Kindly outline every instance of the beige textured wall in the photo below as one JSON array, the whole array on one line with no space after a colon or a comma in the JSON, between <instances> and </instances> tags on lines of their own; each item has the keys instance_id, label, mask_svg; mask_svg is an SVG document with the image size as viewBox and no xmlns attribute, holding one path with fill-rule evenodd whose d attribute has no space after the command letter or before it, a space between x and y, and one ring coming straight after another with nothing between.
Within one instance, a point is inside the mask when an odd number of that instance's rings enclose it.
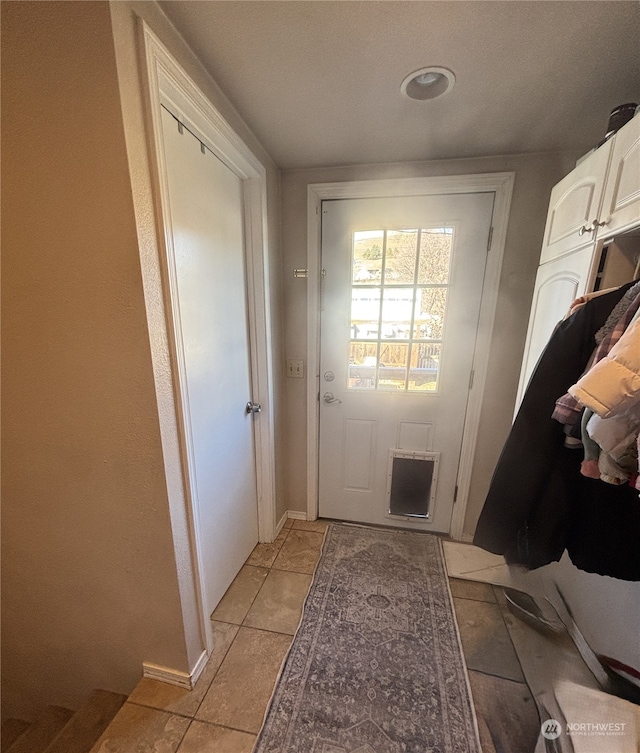
<instances>
[{"instance_id":1,"label":"beige textured wall","mask_svg":"<svg viewBox=\"0 0 640 753\"><path fill-rule=\"evenodd\" d=\"M2 601L4 711L27 719L44 702L77 706L93 686L127 693L137 683L144 660L186 671L188 666L169 518L135 226L108 4L101 2L3 2L2 17L3 424Z\"/></svg>"},{"instance_id":2,"label":"beige textured wall","mask_svg":"<svg viewBox=\"0 0 640 753\"><path fill-rule=\"evenodd\" d=\"M511 422L534 282L550 191L553 185L571 169L578 155L554 154L525 155L403 164L356 166L288 171L282 175L282 212L285 322L284 338L286 358L306 358L306 281L292 277L293 268L306 266L306 195L309 183L514 171L516 175L490 356L487 386L482 411L465 526L466 535L474 531L494 467ZM286 379L286 411L287 503L290 509L306 510L306 397L304 380Z\"/></svg>"}]
</instances>

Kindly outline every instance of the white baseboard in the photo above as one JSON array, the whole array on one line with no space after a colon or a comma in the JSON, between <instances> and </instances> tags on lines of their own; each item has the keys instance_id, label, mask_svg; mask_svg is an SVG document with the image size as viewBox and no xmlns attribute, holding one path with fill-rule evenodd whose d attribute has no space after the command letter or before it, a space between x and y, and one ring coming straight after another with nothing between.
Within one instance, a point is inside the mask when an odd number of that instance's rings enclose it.
<instances>
[{"instance_id":1,"label":"white baseboard","mask_svg":"<svg viewBox=\"0 0 640 753\"><path fill-rule=\"evenodd\" d=\"M209 657L206 651L202 651L202 652L195 665L191 671L191 682L193 687L206 667Z\"/></svg>"},{"instance_id":2,"label":"white baseboard","mask_svg":"<svg viewBox=\"0 0 640 753\"><path fill-rule=\"evenodd\" d=\"M150 663L143 663L143 677L163 682L192 690L207 664L208 657L206 651L203 651L197 661L195 665L190 673L164 667Z\"/></svg>"},{"instance_id":3,"label":"white baseboard","mask_svg":"<svg viewBox=\"0 0 640 753\"><path fill-rule=\"evenodd\" d=\"M277 536L283 528L285 523L288 518L288 511L285 511L278 523L276 525L275 535L277 538Z\"/></svg>"},{"instance_id":4,"label":"white baseboard","mask_svg":"<svg viewBox=\"0 0 640 753\"><path fill-rule=\"evenodd\" d=\"M307 520L307 514L303 512L299 511L295 511L287 510L282 516L278 523L276 524L275 535L276 536L280 533L286 523L287 519L292 519Z\"/></svg>"}]
</instances>

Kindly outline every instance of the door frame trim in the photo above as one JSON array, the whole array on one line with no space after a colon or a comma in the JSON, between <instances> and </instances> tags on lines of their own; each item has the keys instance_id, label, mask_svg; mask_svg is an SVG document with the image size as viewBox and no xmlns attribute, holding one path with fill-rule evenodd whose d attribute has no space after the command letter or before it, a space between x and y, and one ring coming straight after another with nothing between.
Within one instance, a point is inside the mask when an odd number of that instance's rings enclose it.
<instances>
[{"instance_id":1,"label":"door frame trim","mask_svg":"<svg viewBox=\"0 0 640 753\"><path fill-rule=\"evenodd\" d=\"M320 360L321 205L323 200L367 198L383 198L488 192L495 192L495 198L492 225L493 232L483 285L478 328L473 363L474 377L473 388L469 391L458 474L458 497L453 509L450 532L452 539L461 540L470 488L473 463L489 362L489 349L493 331L507 227L515 176L514 171L453 176L355 181L309 184L307 188L307 259L308 281L307 336L307 517L314 521L318 516L319 410Z\"/></svg>"},{"instance_id":2,"label":"door frame trim","mask_svg":"<svg viewBox=\"0 0 640 753\"><path fill-rule=\"evenodd\" d=\"M273 378L269 284L269 254L267 240L266 169L143 20L139 19L138 29L145 90L146 119L157 231L159 269L147 270L155 279L155 292L163 301L166 339L152 336L152 358L156 375L168 362L173 390L173 401L157 400L163 446L174 447L177 441L180 460L181 484L175 477L176 469L165 466L170 509L182 507L186 517L189 551L174 537L178 569L182 557L189 557L193 567L200 631L209 654L213 647L212 627L203 599L205 578L202 556L203 544L193 474L193 449L186 386L185 363L180 333L176 275L172 251L173 244L169 211L168 190L162 145L161 102L168 102L194 125L207 146L242 180L245 215L244 227L248 333L250 350L252 400L262 405L261 419L254 424L257 494L258 537L261 542L272 541L275 534L275 450Z\"/></svg>"}]
</instances>

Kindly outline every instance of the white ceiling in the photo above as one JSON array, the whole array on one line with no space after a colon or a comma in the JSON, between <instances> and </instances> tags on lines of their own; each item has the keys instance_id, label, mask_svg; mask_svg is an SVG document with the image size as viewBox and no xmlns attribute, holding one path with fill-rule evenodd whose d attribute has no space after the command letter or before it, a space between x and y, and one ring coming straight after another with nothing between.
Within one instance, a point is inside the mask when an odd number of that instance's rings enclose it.
<instances>
[{"instance_id":1,"label":"white ceiling","mask_svg":"<svg viewBox=\"0 0 640 753\"><path fill-rule=\"evenodd\" d=\"M640 2L635 1L465 0L301 0L169 0L159 3L278 165L285 168L440 159L559 150L588 150L604 137L611 108L630 101L640 102ZM453 69L458 80L452 92L434 101L412 101L400 95L400 85L407 73L430 64Z\"/></svg>"}]
</instances>

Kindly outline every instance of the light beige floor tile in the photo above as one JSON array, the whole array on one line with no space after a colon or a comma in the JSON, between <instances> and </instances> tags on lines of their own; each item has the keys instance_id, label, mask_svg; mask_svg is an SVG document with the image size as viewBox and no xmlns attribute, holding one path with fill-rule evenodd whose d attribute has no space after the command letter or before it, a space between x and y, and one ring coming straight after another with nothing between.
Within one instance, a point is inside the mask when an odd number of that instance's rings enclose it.
<instances>
[{"instance_id":1,"label":"light beige floor tile","mask_svg":"<svg viewBox=\"0 0 640 753\"><path fill-rule=\"evenodd\" d=\"M256 734L262 725L264 715L283 661L291 642L291 637L287 635L241 627L236 638L197 713L196 717L200 720Z\"/></svg>"},{"instance_id":2,"label":"light beige floor tile","mask_svg":"<svg viewBox=\"0 0 640 753\"><path fill-rule=\"evenodd\" d=\"M286 537L281 537L279 535L273 543L257 544L253 551L247 560L245 564L259 567L270 568L273 564L284 542Z\"/></svg>"},{"instance_id":3,"label":"light beige floor tile","mask_svg":"<svg viewBox=\"0 0 640 753\"><path fill-rule=\"evenodd\" d=\"M303 530L315 532L324 533L329 525L329 521L320 519L313 521L295 520L293 524L293 528L299 530Z\"/></svg>"},{"instance_id":4,"label":"light beige floor tile","mask_svg":"<svg viewBox=\"0 0 640 753\"><path fill-rule=\"evenodd\" d=\"M564 629L557 632L536 630L512 614L506 606L501 606L503 617L519 658L526 681L536 701L544 706L546 718L563 720L565 713L558 700L556 690L560 681L572 682L584 688L599 689L598 682L581 656L573 641ZM600 749L605 753L605 748Z\"/></svg>"},{"instance_id":5,"label":"light beige floor tile","mask_svg":"<svg viewBox=\"0 0 640 753\"><path fill-rule=\"evenodd\" d=\"M472 694L481 733L481 743L486 743L482 738L488 731L494 751L533 751L540 732L540 721L535 703L526 684L512 681L470 670L469 675ZM492 748L483 744L483 751Z\"/></svg>"},{"instance_id":6,"label":"light beige floor tile","mask_svg":"<svg viewBox=\"0 0 640 753\"><path fill-rule=\"evenodd\" d=\"M575 645L564 629L556 634L539 632L510 613L507 607L501 607L506 625L521 662L527 683L536 697L548 690L560 680L570 681L583 686L598 689L598 683L579 653Z\"/></svg>"},{"instance_id":7,"label":"light beige floor tile","mask_svg":"<svg viewBox=\"0 0 640 753\"><path fill-rule=\"evenodd\" d=\"M444 541L443 544L447 573L452 577L510 587L518 587L523 569L507 565L502 556L496 555L469 544L457 542Z\"/></svg>"},{"instance_id":8,"label":"light beige floor tile","mask_svg":"<svg viewBox=\"0 0 640 753\"><path fill-rule=\"evenodd\" d=\"M501 614L500 608L497 604L465 599L453 598L467 668L521 682L524 680L519 663Z\"/></svg>"},{"instance_id":9,"label":"light beige floor tile","mask_svg":"<svg viewBox=\"0 0 640 753\"><path fill-rule=\"evenodd\" d=\"M480 743L481 745L481 753L498 753L493 743L492 736L490 731L484 718L480 715L476 708L476 715L478 727ZM532 751L525 753L534 753ZM504 753L501 750L500 753Z\"/></svg>"},{"instance_id":10,"label":"light beige floor tile","mask_svg":"<svg viewBox=\"0 0 640 753\"><path fill-rule=\"evenodd\" d=\"M240 627L228 623L212 621L214 648L205 668L192 691L166 683L144 678L140 681L128 699L137 704L180 714L190 717L194 716L212 681L231 645Z\"/></svg>"},{"instance_id":11,"label":"light beige floor tile","mask_svg":"<svg viewBox=\"0 0 640 753\"><path fill-rule=\"evenodd\" d=\"M474 580L507 587L515 587L517 582L514 578L513 572L507 564L501 564L495 566L489 567L474 571L463 573L459 577L470 580Z\"/></svg>"},{"instance_id":12,"label":"light beige floor tile","mask_svg":"<svg viewBox=\"0 0 640 753\"><path fill-rule=\"evenodd\" d=\"M251 753L257 736L203 722L193 721L190 726L177 753Z\"/></svg>"},{"instance_id":13,"label":"light beige floor tile","mask_svg":"<svg viewBox=\"0 0 640 753\"><path fill-rule=\"evenodd\" d=\"M290 518L287 518L287 519L285 522L283 527L286 529L293 527L294 519Z\"/></svg>"},{"instance_id":14,"label":"light beige floor tile","mask_svg":"<svg viewBox=\"0 0 640 753\"><path fill-rule=\"evenodd\" d=\"M495 603L496 602L492 585L486 583L461 579L450 578L449 581L452 594L454 597L470 599Z\"/></svg>"},{"instance_id":15,"label":"light beige floor tile","mask_svg":"<svg viewBox=\"0 0 640 753\"><path fill-rule=\"evenodd\" d=\"M271 570L243 623L246 626L293 635L296 631L299 624L303 606L312 579L310 575L294 572Z\"/></svg>"},{"instance_id":16,"label":"light beige floor tile","mask_svg":"<svg viewBox=\"0 0 640 753\"><path fill-rule=\"evenodd\" d=\"M159 753L176 753L190 722L188 718L126 702L105 732L92 749L90 753Z\"/></svg>"},{"instance_id":17,"label":"light beige floor tile","mask_svg":"<svg viewBox=\"0 0 640 753\"><path fill-rule=\"evenodd\" d=\"M283 527L278 534L275 540L275 542L284 542L284 541L288 535L291 528L287 528Z\"/></svg>"},{"instance_id":18,"label":"light beige floor tile","mask_svg":"<svg viewBox=\"0 0 640 753\"><path fill-rule=\"evenodd\" d=\"M319 559L324 535L319 533L294 529L290 532L273 564L273 569L284 570L312 574Z\"/></svg>"},{"instance_id":19,"label":"light beige floor tile","mask_svg":"<svg viewBox=\"0 0 640 753\"><path fill-rule=\"evenodd\" d=\"M443 547L448 575L455 577L459 577L467 573L497 566L505 564L504 558L469 544L459 542L443 541Z\"/></svg>"},{"instance_id":20,"label":"light beige floor tile","mask_svg":"<svg viewBox=\"0 0 640 753\"><path fill-rule=\"evenodd\" d=\"M263 584L269 572L267 568L245 565L241 569L229 588L212 614L212 619L240 625L248 612L255 598Z\"/></svg>"}]
</instances>

